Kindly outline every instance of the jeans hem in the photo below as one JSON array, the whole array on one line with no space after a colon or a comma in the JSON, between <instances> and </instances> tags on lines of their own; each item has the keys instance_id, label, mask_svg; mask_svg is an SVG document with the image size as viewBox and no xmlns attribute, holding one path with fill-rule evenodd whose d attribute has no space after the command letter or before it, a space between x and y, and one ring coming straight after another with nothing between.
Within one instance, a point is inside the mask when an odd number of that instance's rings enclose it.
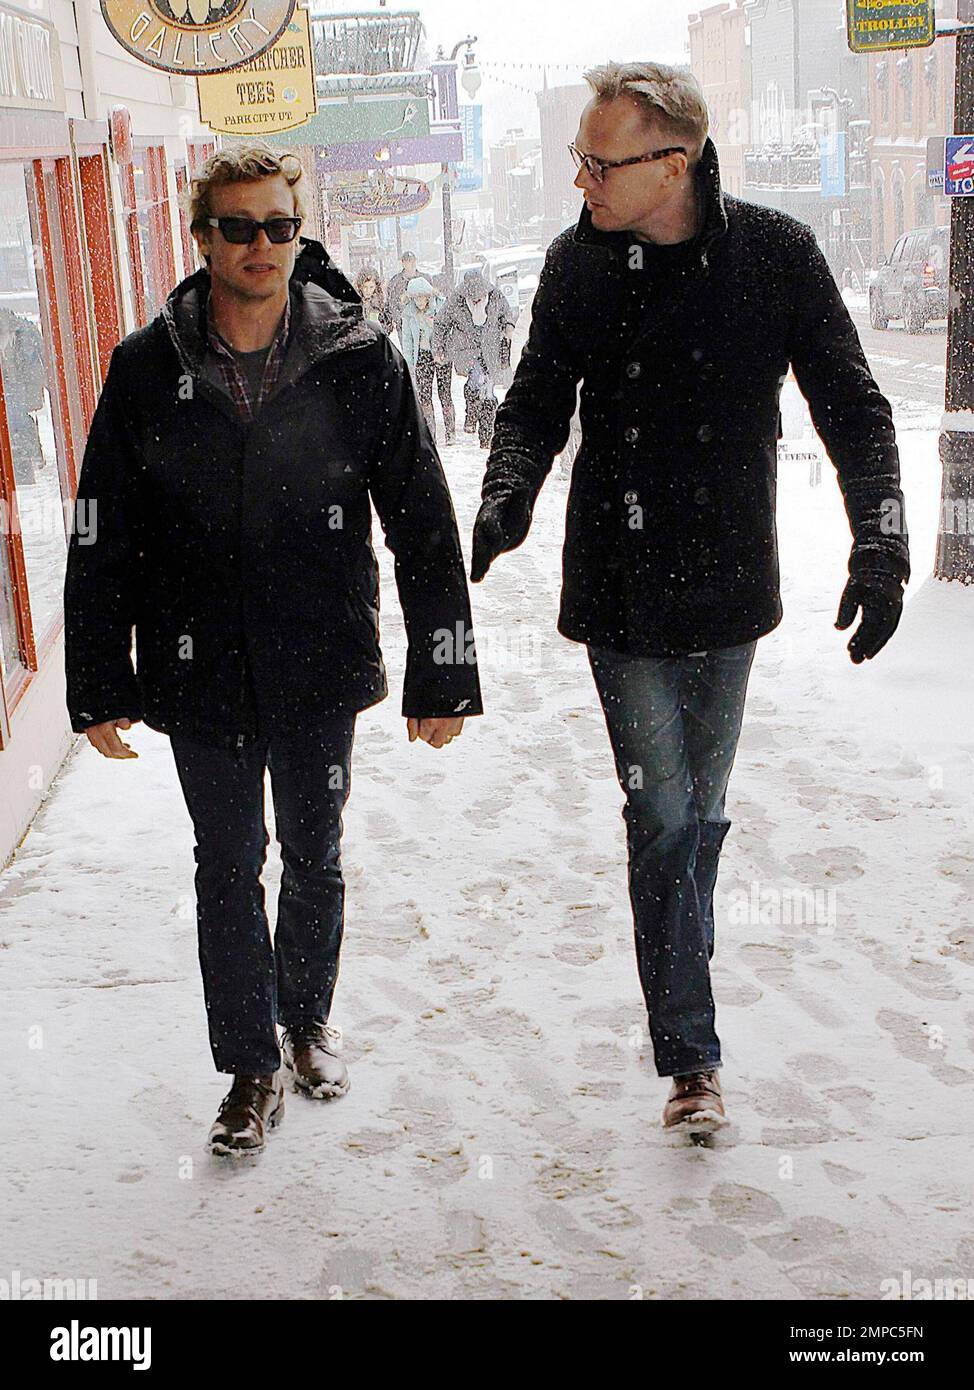
<instances>
[{"instance_id":1,"label":"jeans hem","mask_svg":"<svg viewBox=\"0 0 974 1390\"><path fill-rule=\"evenodd\" d=\"M707 1070L720 1070L723 1062L719 1059L715 1061L699 1061L691 1066L681 1065L675 1068L666 1068L657 1066L658 1076L663 1077L675 1078Z\"/></svg>"}]
</instances>

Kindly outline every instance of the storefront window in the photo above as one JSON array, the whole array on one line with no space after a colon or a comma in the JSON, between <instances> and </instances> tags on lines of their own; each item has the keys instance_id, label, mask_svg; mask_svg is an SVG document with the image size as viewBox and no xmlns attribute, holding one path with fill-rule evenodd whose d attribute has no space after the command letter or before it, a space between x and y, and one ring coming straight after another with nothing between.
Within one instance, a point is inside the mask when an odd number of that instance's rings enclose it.
<instances>
[{"instance_id":1,"label":"storefront window","mask_svg":"<svg viewBox=\"0 0 974 1390\"><path fill-rule=\"evenodd\" d=\"M175 261L172 237L172 227L166 175L165 151L162 147L153 146L136 152L132 169L139 243L145 279L146 305L146 322L158 313L176 281Z\"/></svg>"},{"instance_id":2,"label":"storefront window","mask_svg":"<svg viewBox=\"0 0 974 1390\"><path fill-rule=\"evenodd\" d=\"M26 170L22 164L0 164L0 367L17 509L8 504L4 509L3 591L0 597L5 675L10 661L17 659L16 620L12 590L11 551L19 535L22 546L34 640L38 647L60 615L66 553L66 538L48 356L38 282L41 275L42 251L32 223Z\"/></svg>"}]
</instances>

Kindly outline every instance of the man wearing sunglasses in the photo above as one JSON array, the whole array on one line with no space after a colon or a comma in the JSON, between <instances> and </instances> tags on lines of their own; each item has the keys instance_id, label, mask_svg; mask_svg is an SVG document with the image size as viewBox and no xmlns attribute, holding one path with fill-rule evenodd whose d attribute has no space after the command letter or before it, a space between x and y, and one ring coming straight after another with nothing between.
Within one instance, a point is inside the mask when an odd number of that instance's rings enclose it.
<instances>
[{"instance_id":1,"label":"man wearing sunglasses","mask_svg":"<svg viewBox=\"0 0 974 1390\"><path fill-rule=\"evenodd\" d=\"M299 249L301 164L262 146L232 146L213 155L194 181L190 221L205 267L174 289L159 317L116 348L90 433L78 493L92 509L94 544L71 537L65 588L67 695L72 727L108 758L136 757L117 732L140 720L168 735L195 836L197 925L211 1048L217 1070L235 1078L209 1135L212 1153L255 1155L282 1114L281 1054L297 1091L321 1099L345 1095L350 1083L329 1016L338 971L344 906L340 845L356 715L388 694L378 637L379 577L371 540L372 502L392 551L408 641L402 709L408 737L438 750L460 735L465 717L481 713L477 668L469 641L453 661L443 638L471 628L468 594L451 498L403 358L379 327L365 319L356 293L315 241ZM270 770L283 869L274 944L270 941L261 875L269 839L264 820L265 767ZM136 630L137 673L131 662L132 628Z\"/></svg>"},{"instance_id":2,"label":"man wearing sunglasses","mask_svg":"<svg viewBox=\"0 0 974 1390\"><path fill-rule=\"evenodd\" d=\"M593 91L571 150L584 205L577 227L563 232L550 246L535 299L530 334L512 386L499 409L474 533L472 579L480 582L496 557L524 541L540 488L569 435L580 380L582 443L574 462L568 507L559 631L586 645L625 799L631 897L638 959L657 1071L673 1080L663 1115L665 1125L719 1123L724 1113L718 1074L722 1062L708 967L714 944L713 899L720 849L731 824L724 807L756 642L782 621L775 521L776 457L780 391L791 364L837 472L854 542L835 626L845 630L863 612L848 649L854 663L876 656L898 625L909 559L892 412L870 373L853 324L811 230L791 217L723 194L702 91L690 73L653 63L608 64L586 74Z\"/></svg>"}]
</instances>

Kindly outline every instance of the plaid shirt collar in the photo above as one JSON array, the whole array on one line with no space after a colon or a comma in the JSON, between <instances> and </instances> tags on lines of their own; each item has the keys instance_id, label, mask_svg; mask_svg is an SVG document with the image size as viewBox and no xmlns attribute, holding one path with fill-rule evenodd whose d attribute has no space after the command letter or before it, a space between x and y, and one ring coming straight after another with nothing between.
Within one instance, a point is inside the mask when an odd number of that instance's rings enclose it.
<instances>
[{"instance_id":1,"label":"plaid shirt collar","mask_svg":"<svg viewBox=\"0 0 974 1390\"><path fill-rule=\"evenodd\" d=\"M269 350L256 400L252 398L248 382L229 346L216 329L212 314L212 297L207 295L205 316L207 347L214 357L223 382L243 419L248 422L253 421L278 380L287 345L291 319L290 295Z\"/></svg>"}]
</instances>

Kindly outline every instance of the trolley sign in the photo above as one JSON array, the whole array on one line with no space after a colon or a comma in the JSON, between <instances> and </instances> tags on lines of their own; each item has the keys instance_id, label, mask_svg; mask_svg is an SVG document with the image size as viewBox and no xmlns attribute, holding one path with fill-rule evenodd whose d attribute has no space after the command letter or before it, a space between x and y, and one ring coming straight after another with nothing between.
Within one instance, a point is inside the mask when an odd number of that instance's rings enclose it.
<instances>
[{"instance_id":1,"label":"trolley sign","mask_svg":"<svg viewBox=\"0 0 974 1390\"><path fill-rule=\"evenodd\" d=\"M847 26L849 47L855 54L905 48L930 46L936 38L935 13L935 0L922 0L918 3L900 3L896 0L847 0Z\"/></svg>"},{"instance_id":2,"label":"trolley sign","mask_svg":"<svg viewBox=\"0 0 974 1390\"><path fill-rule=\"evenodd\" d=\"M944 192L946 196L954 197L963 196L974 196L974 135L955 135L946 137L944 159Z\"/></svg>"}]
</instances>

